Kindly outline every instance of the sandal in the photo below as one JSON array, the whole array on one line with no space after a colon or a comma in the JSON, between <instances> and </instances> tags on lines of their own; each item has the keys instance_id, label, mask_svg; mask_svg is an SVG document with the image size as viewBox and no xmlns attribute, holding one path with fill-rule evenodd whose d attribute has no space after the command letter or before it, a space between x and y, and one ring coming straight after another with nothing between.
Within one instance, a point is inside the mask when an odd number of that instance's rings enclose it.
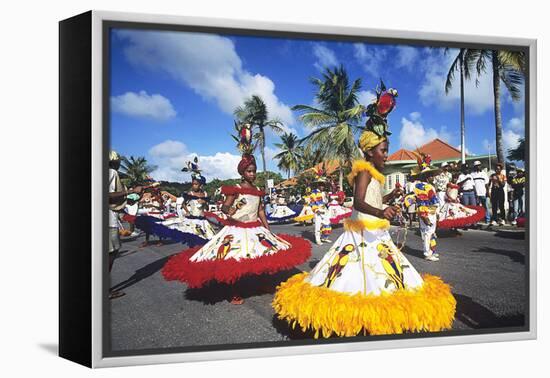
<instances>
[{"instance_id":1,"label":"sandal","mask_svg":"<svg viewBox=\"0 0 550 378\"><path fill-rule=\"evenodd\" d=\"M233 296L230 301L231 304L236 305L240 305L244 303L244 299L242 297L238 296Z\"/></svg>"}]
</instances>

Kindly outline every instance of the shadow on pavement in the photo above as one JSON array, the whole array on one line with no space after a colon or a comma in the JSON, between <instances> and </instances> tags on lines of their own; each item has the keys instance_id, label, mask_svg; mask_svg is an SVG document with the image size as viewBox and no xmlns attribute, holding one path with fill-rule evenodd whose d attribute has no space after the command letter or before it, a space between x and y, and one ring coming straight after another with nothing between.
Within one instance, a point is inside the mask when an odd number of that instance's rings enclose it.
<instances>
[{"instance_id":1,"label":"shadow on pavement","mask_svg":"<svg viewBox=\"0 0 550 378\"><path fill-rule=\"evenodd\" d=\"M510 239L519 240L525 239L525 232L517 231L499 230L493 236L506 239Z\"/></svg>"},{"instance_id":2,"label":"shadow on pavement","mask_svg":"<svg viewBox=\"0 0 550 378\"><path fill-rule=\"evenodd\" d=\"M472 300L472 298L458 294L454 294L455 299L457 300L456 313L456 319L468 326L475 329L488 328L520 327L525 325L525 316L522 314L497 315L486 307Z\"/></svg>"},{"instance_id":3,"label":"shadow on pavement","mask_svg":"<svg viewBox=\"0 0 550 378\"><path fill-rule=\"evenodd\" d=\"M314 332L310 330L303 332L298 325L293 329L289 323L284 320L279 319L275 313L272 320L273 327L275 328L278 333L289 339L295 340L304 339L314 339Z\"/></svg>"},{"instance_id":4,"label":"shadow on pavement","mask_svg":"<svg viewBox=\"0 0 550 378\"><path fill-rule=\"evenodd\" d=\"M424 257L423 251L416 249L414 249L406 245L401 249L401 252L405 254L406 255L414 256L419 258L424 259L425 255Z\"/></svg>"},{"instance_id":5,"label":"shadow on pavement","mask_svg":"<svg viewBox=\"0 0 550 378\"><path fill-rule=\"evenodd\" d=\"M250 276L242 278L233 285L218 283L214 281L201 288L188 288L185 293L185 298L189 300L199 301L211 305L231 299L233 295L238 295L244 299L259 295L270 294L274 294L278 285L297 273L302 273L297 269L293 269L270 275Z\"/></svg>"},{"instance_id":6,"label":"shadow on pavement","mask_svg":"<svg viewBox=\"0 0 550 378\"><path fill-rule=\"evenodd\" d=\"M126 280L115 285L111 289L111 291L120 290L126 289L131 286L152 275L161 270L171 256L167 256L157 260L135 271L133 275Z\"/></svg>"},{"instance_id":7,"label":"shadow on pavement","mask_svg":"<svg viewBox=\"0 0 550 378\"><path fill-rule=\"evenodd\" d=\"M509 258L514 262L521 263L519 264L525 265L525 255L517 251L509 250L505 250L497 249L489 247L483 247L473 251L474 252L488 253L498 255L505 256Z\"/></svg>"}]
</instances>

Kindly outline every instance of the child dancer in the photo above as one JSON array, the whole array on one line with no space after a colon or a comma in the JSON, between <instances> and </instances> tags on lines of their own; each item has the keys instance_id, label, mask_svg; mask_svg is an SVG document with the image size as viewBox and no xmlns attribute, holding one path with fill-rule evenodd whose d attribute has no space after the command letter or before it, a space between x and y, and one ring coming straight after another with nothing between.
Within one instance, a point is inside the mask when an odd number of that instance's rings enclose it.
<instances>
[{"instance_id":1,"label":"child dancer","mask_svg":"<svg viewBox=\"0 0 550 378\"><path fill-rule=\"evenodd\" d=\"M265 193L254 185L256 177L256 162L252 152L253 148L248 138L239 145L244 154L236 169L242 178L241 183L235 186L223 186L221 192L226 196L221 210L227 216L218 220L225 225L210 241L200 248L191 248L171 258L163 268L162 272L166 280L178 280L184 282L191 288L201 287L212 281L229 284L234 288L238 280L244 276L267 274L289 269L306 261L311 254L311 245L302 238L286 235L275 235L270 230L261 201ZM230 300L231 304L242 304L243 300L235 290Z\"/></svg>"},{"instance_id":2,"label":"child dancer","mask_svg":"<svg viewBox=\"0 0 550 378\"><path fill-rule=\"evenodd\" d=\"M359 145L366 159L354 162L349 180L354 187L354 215L344 222L345 231L310 273L297 274L279 286L273 301L273 306L278 316L294 326L298 325L303 331L314 330L315 337L343 336L353 336L359 334L395 334L404 332L437 331L450 328L453 322L456 302L448 286L438 277L427 275L421 276L391 240L389 232L389 220L397 214L397 208L383 205L399 193L394 192L382 197L384 177L380 172L384 167L388 152L386 115L388 102L393 99L395 91L378 92L377 102L371 106L365 132L360 136Z\"/></svg>"}]
</instances>

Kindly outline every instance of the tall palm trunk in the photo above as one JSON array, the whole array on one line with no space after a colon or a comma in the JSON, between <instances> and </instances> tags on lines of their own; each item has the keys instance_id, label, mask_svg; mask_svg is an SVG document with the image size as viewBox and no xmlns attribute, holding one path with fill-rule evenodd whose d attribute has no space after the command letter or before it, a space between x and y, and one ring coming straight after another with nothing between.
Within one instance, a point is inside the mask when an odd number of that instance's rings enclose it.
<instances>
[{"instance_id":1,"label":"tall palm trunk","mask_svg":"<svg viewBox=\"0 0 550 378\"><path fill-rule=\"evenodd\" d=\"M498 55L498 51L494 50L492 52L493 85L494 99L495 129L496 139L496 148L497 158L498 162L504 163L504 153L502 135L502 118L500 106L500 73Z\"/></svg>"},{"instance_id":2,"label":"tall palm trunk","mask_svg":"<svg viewBox=\"0 0 550 378\"><path fill-rule=\"evenodd\" d=\"M265 134L263 126L260 126L261 140L260 146L261 150L262 163L262 167L264 174L264 189L267 193L268 191L268 174L266 169L265 154Z\"/></svg>"},{"instance_id":3,"label":"tall palm trunk","mask_svg":"<svg viewBox=\"0 0 550 378\"><path fill-rule=\"evenodd\" d=\"M464 57L462 52L460 58L460 108L461 130L461 164L465 164L465 125L464 102Z\"/></svg>"}]
</instances>

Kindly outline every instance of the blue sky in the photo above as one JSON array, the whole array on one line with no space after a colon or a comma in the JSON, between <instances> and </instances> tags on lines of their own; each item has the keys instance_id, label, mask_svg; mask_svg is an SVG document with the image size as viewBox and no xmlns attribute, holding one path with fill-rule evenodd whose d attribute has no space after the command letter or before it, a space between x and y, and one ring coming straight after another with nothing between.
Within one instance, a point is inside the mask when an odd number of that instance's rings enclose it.
<instances>
[{"instance_id":1,"label":"blue sky","mask_svg":"<svg viewBox=\"0 0 550 378\"><path fill-rule=\"evenodd\" d=\"M309 81L309 77L319 77L323 68L343 64L351 79L362 78L360 101L367 106L381 77L388 86L398 89L397 106L389 117L390 129L393 133L390 140L390 153L402 148L413 149L438 136L455 147L460 145L459 90L458 74L453 91L446 95L444 89L446 75L456 50L444 54L443 49L414 46L274 38L263 38L227 35L121 29L111 32L111 147L124 155L144 156L159 168L151 175L157 180L186 181L190 178L180 171L187 160L198 154L206 179L237 177L236 165L240 157L229 134L233 132L233 110L252 94L259 94L266 103L271 116L282 120L286 129L302 137L311 132L299 122L297 114L289 109L295 104L314 104L315 89ZM473 81L466 84L466 145L468 153L479 154L495 153L492 75L483 75L477 87ZM502 109L505 148L513 148L524 134L524 102L514 103L503 86ZM278 135L267 133L267 151L268 169L277 170L273 156L278 152L274 144L280 141Z\"/></svg>"}]
</instances>

